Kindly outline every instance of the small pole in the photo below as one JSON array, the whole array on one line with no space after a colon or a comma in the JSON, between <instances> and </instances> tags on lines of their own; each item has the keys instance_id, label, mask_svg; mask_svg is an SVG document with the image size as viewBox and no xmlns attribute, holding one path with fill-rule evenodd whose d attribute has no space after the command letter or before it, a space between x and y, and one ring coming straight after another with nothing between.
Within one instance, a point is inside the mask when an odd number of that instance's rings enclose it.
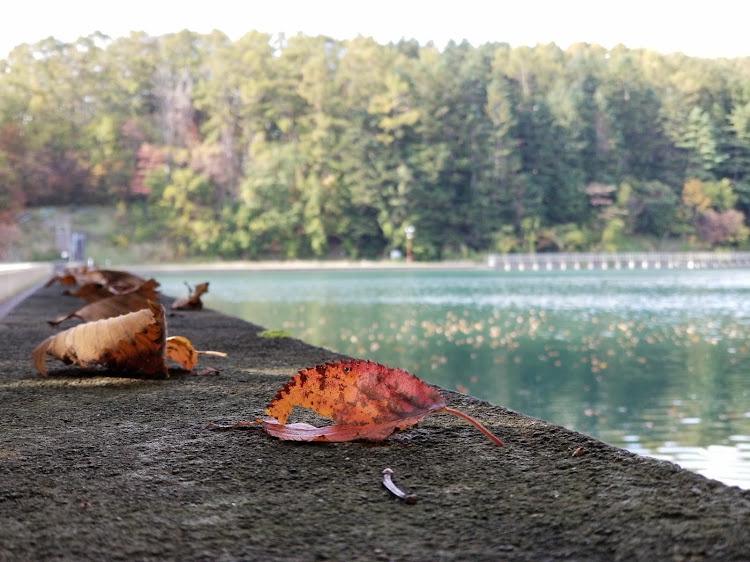
<instances>
[{"instance_id":1,"label":"small pole","mask_svg":"<svg viewBox=\"0 0 750 562\"><path fill-rule=\"evenodd\" d=\"M403 228L406 234L406 262L411 264L412 260L412 241L415 231L415 227L411 225L407 225Z\"/></svg>"}]
</instances>

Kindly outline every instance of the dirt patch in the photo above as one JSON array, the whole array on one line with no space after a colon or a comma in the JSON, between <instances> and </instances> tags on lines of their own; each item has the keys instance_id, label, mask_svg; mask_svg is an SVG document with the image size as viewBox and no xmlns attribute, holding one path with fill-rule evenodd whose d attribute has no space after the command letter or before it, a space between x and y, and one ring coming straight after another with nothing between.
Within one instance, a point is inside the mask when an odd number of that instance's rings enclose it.
<instances>
[{"instance_id":1,"label":"dirt patch","mask_svg":"<svg viewBox=\"0 0 750 562\"><path fill-rule=\"evenodd\" d=\"M341 357L335 353L291 339L257 337L262 328L209 310L168 316L169 335L186 335L199 348L227 351L228 359L202 357L195 371L211 366L221 373L201 376L174 369L169 380L118 377L100 369L90 374L49 360L50 377L44 380L32 367L29 351L52 332L44 320L71 311L79 303L61 295L60 287L40 288L0 322L0 560L97 559L233 560L242 559L285 560L750 560L750 492L727 486L667 463L634 455L581 434L447 390L448 405L462 409L485 424L507 444L499 449L469 425L451 416L434 415L383 443L308 444L279 442L258 430L219 432L204 429L207 423L257 418L283 381L302 368ZM396 484L419 497L413 506L394 498L381 484L381 471L392 467ZM581 446L585 454L571 456Z\"/></svg>"}]
</instances>

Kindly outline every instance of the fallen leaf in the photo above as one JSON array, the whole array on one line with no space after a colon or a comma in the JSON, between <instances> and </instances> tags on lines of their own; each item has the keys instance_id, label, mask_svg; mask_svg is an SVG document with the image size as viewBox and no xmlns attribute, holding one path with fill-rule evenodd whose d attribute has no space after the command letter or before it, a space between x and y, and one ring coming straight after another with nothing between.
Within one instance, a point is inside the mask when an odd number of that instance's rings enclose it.
<instances>
[{"instance_id":1,"label":"fallen leaf","mask_svg":"<svg viewBox=\"0 0 750 562\"><path fill-rule=\"evenodd\" d=\"M58 282L62 285L77 285L76 279L74 275L66 270L67 271L60 274L53 275L43 286L48 287Z\"/></svg>"},{"instance_id":2,"label":"fallen leaf","mask_svg":"<svg viewBox=\"0 0 750 562\"><path fill-rule=\"evenodd\" d=\"M45 286L49 286L59 281L62 285L75 285L82 286L89 283L96 283L100 285L109 285L120 288L117 292L123 292L143 284L145 280L131 273L117 270L103 270L95 268L90 268L86 266L66 268L62 273L55 275L47 281Z\"/></svg>"},{"instance_id":3,"label":"fallen leaf","mask_svg":"<svg viewBox=\"0 0 750 562\"><path fill-rule=\"evenodd\" d=\"M261 421L266 433L285 440L310 441L348 441L360 438L373 441L384 440L393 433L415 424L430 413L444 412L459 416L473 424L497 445L502 446L501 441L475 420L466 414L447 407L445 400L437 389L428 385L407 371L391 368L369 361L354 359L317 366L303 370L286 382L267 406L266 414L273 417ZM306 407L325 417L332 419L336 425L321 428L302 423L284 424L295 406Z\"/></svg>"},{"instance_id":4,"label":"fallen leaf","mask_svg":"<svg viewBox=\"0 0 750 562\"><path fill-rule=\"evenodd\" d=\"M210 355L226 357L226 353L213 351L199 351L195 350L191 342L186 338L182 336L173 336L166 339L166 353L168 358L178 363L188 370L192 370L197 362L198 355Z\"/></svg>"},{"instance_id":5,"label":"fallen leaf","mask_svg":"<svg viewBox=\"0 0 750 562\"><path fill-rule=\"evenodd\" d=\"M202 309L203 305L200 296L208 292L208 282L204 282L196 286L191 295L187 298L174 301L172 305L172 309L189 310L197 310Z\"/></svg>"},{"instance_id":6,"label":"fallen leaf","mask_svg":"<svg viewBox=\"0 0 750 562\"><path fill-rule=\"evenodd\" d=\"M147 280L128 272L124 272L112 270L100 270L106 280L105 284L113 294L121 294L129 292L137 291L146 285L150 282L154 284L155 287L160 285L153 279ZM145 291L138 291L143 294Z\"/></svg>"},{"instance_id":7,"label":"fallen leaf","mask_svg":"<svg viewBox=\"0 0 750 562\"><path fill-rule=\"evenodd\" d=\"M121 294L136 293L149 300L156 301L160 298L156 289L160 284L152 278L140 284L140 285L123 290L115 285L104 285L94 282L87 283L73 291L69 290L64 293L85 300L90 303Z\"/></svg>"},{"instance_id":8,"label":"fallen leaf","mask_svg":"<svg viewBox=\"0 0 750 562\"><path fill-rule=\"evenodd\" d=\"M56 326L65 321L72 318L79 318L87 322L110 318L119 316L143 309L148 308L149 299L137 292L128 293L111 296L91 303L67 315L56 318L47 322L52 326Z\"/></svg>"},{"instance_id":9,"label":"fallen leaf","mask_svg":"<svg viewBox=\"0 0 750 562\"><path fill-rule=\"evenodd\" d=\"M141 370L146 374L160 373L168 377L166 357L166 327L164 317L164 307L147 301L147 308L116 317L78 325L48 338L32 351L34 365L42 375L47 376L45 360L47 354L68 364L73 364L86 368L92 365L103 365L114 370L129 371Z\"/></svg>"},{"instance_id":10,"label":"fallen leaf","mask_svg":"<svg viewBox=\"0 0 750 562\"><path fill-rule=\"evenodd\" d=\"M90 303L113 296L113 295L106 286L95 282L89 282L73 290L67 290L63 292L65 294L80 298Z\"/></svg>"},{"instance_id":11,"label":"fallen leaf","mask_svg":"<svg viewBox=\"0 0 750 562\"><path fill-rule=\"evenodd\" d=\"M182 336L173 336L166 339L166 349L167 357L178 363L188 370L192 370L197 362L198 355L191 343L188 339Z\"/></svg>"}]
</instances>

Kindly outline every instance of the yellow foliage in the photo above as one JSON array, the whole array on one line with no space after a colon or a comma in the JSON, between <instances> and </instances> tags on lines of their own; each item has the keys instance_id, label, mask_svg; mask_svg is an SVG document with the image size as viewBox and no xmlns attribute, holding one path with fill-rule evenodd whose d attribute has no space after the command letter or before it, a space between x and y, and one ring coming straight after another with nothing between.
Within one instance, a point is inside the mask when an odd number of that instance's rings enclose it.
<instances>
[{"instance_id":1,"label":"yellow foliage","mask_svg":"<svg viewBox=\"0 0 750 562\"><path fill-rule=\"evenodd\" d=\"M691 178L684 184L682 194L682 203L689 207L694 207L697 211L702 213L710 207L711 201L705 193L703 187L703 183L698 178Z\"/></svg>"}]
</instances>

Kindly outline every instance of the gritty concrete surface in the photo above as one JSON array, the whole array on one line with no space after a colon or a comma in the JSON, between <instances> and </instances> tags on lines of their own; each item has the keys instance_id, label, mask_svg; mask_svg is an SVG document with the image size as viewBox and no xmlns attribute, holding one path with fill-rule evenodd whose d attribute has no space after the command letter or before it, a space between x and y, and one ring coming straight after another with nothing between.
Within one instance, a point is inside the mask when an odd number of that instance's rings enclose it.
<instances>
[{"instance_id":1,"label":"gritty concrete surface","mask_svg":"<svg viewBox=\"0 0 750 562\"><path fill-rule=\"evenodd\" d=\"M44 321L77 308L80 303L54 286L37 290L0 321L0 560L547 560L750 560L750 492L721 484L662 461L640 457L578 433L445 389L448 404L477 418L506 443L500 449L462 420L439 413L381 443L356 442L333 444L280 442L256 428L221 432L205 429L209 422L227 423L262 416L264 407L284 381L300 369L342 357L293 339L259 338L261 327L209 310L168 314L168 334L188 336L197 348L228 352L228 358L202 357L192 373L173 368L169 379L124 376L101 369L85 371L48 359L49 378L42 378L31 365L30 350L54 332ZM380 484L383 468L392 467L396 484L419 498L414 505L398 500ZM315 417L303 410L296 420L315 422ZM206 367L218 369L218 373L198 375Z\"/></svg>"}]
</instances>

